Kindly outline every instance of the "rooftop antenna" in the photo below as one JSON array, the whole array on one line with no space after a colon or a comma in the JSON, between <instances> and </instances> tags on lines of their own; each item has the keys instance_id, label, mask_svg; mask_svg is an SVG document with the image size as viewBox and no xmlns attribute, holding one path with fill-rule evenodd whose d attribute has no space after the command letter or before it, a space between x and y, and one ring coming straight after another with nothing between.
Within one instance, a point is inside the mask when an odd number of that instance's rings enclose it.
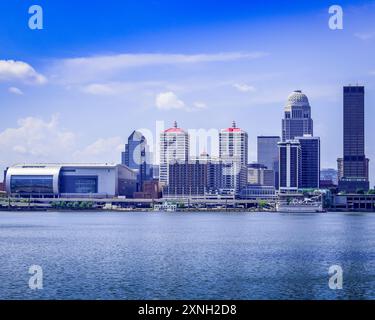
<instances>
[{"instance_id":1,"label":"rooftop antenna","mask_svg":"<svg viewBox=\"0 0 375 320\"><path fill-rule=\"evenodd\" d=\"M236 123L233 119L232 126L232 128L236 128Z\"/></svg>"}]
</instances>

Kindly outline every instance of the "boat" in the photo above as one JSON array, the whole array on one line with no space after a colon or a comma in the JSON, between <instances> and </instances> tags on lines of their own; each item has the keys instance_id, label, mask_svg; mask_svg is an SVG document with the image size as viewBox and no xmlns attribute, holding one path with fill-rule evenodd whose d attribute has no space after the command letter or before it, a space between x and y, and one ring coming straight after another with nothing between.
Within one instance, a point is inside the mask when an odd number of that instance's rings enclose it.
<instances>
[{"instance_id":1,"label":"boat","mask_svg":"<svg viewBox=\"0 0 375 320\"><path fill-rule=\"evenodd\" d=\"M161 204L155 204L153 208L154 211L174 212L178 211L177 210L177 204L166 202L168 201L166 201Z\"/></svg>"},{"instance_id":2,"label":"boat","mask_svg":"<svg viewBox=\"0 0 375 320\"><path fill-rule=\"evenodd\" d=\"M297 213L301 214L308 213L320 213L325 212L321 201L314 199L306 199L302 200L294 199L293 200L287 201L278 201L276 204L276 211L282 213Z\"/></svg>"}]
</instances>

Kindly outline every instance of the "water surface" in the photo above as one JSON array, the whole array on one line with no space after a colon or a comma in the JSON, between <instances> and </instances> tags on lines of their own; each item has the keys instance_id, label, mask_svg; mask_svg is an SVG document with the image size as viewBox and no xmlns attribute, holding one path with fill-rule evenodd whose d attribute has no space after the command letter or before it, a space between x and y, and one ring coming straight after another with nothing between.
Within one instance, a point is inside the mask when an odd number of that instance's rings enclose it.
<instances>
[{"instance_id":1,"label":"water surface","mask_svg":"<svg viewBox=\"0 0 375 320\"><path fill-rule=\"evenodd\" d=\"M0 212L0 299L375 299L375 214L354 214L332 213L303 216L283 215L272 213L117 213L92 212ZM328 286L328 270L331 265L340 265L344 272L343 290L331 290ZM44 275L43 290L30 290L28 286L29 277L28 270L31 265L41 265Z\"/></svg>"}]
</instances>

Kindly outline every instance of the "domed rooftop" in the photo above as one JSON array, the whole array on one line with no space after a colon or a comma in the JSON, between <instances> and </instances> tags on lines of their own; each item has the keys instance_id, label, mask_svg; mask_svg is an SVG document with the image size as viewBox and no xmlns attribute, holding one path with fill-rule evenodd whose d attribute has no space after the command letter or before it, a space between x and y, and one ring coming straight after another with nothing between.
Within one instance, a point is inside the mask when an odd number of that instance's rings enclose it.
<instances>
[{"instance_id":1,"label":"domed rooftop","mask_svg":"<svg viewBox=\"0 0 375 320\"><path fill-rule=\"evenodd\" d=\"M292 92L288 97L286 108L288 111L293 106L310 106L309 103L309 101L306 95L300 90L296 90Z\"/></svg>"}]
</instances>

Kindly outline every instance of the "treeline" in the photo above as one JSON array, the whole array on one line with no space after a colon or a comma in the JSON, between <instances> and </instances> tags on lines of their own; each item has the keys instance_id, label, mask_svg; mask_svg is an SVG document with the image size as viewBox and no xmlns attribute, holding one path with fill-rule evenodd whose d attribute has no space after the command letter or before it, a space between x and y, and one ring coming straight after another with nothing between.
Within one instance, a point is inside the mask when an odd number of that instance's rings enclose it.
<instances>
[{"instance_id":1,"label":"treeline","mask_svg":"<svg viewBox=\"0 0 375 320\"><path fill-rule=\"evenodd\" d=\"M61 201L57 201L51 203L52 208L59 209L79 210L85 210L94 208L94 204L92 202L84 201L67 201L69 202Z\"/></svg>"}]
</instances>

